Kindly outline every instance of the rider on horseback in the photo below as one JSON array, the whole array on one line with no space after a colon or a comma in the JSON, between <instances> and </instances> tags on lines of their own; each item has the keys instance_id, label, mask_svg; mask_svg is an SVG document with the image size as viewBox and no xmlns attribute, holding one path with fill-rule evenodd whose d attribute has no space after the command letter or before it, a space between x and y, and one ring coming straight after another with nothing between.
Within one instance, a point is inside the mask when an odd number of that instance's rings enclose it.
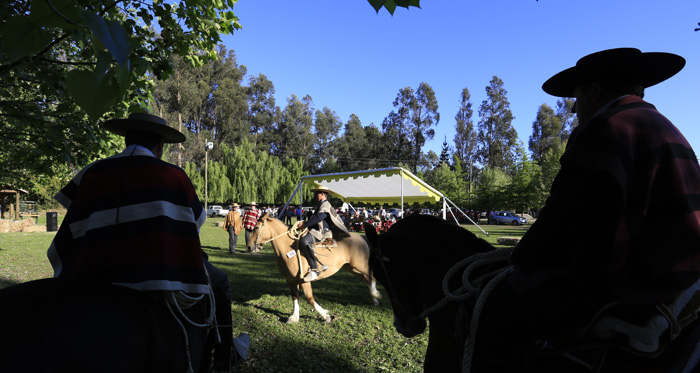
<instances>
[{"instance_id":1,"label":"rider on horseback","mask_svg":"<svg viewBox=\"0 0 700 373\"><path fill-rule=\"evenodd\" d=\"M312 190L315 194L318 206L311 217L306 221L300 221L296 224L298 229L308 228L309 232L300 239L300 248L309 263L309 271L303 279L308 282L316 280L319 274L328 268L321 263L321 270L318 269L318 259L315 254L314 247L317 242L321 242L334 238L330 227L335 226L345 232L349 233L347 229L335 210L328 200L331 190L326 187L320 186Z\"/></svg>"},{"instance_id":2,"label":"rider on horseback","mask_svg":"<svg viewBox=\"0 0 700 373\"><path fill-rule=\"evenodd\" d=\"M700 323L694 314L683 321L684 308L697 314L696 300L700 300L700 216L700 165L688 142L674 125L643 99L644 89L670 78L683 68L685 60L678 55L667 53L645 53L629 47L600 51L581 58L574 66L555 75L544 83L543 90L555 96L576 98L573 110L580 122L571 134L549 197L537 220L514 249L510 260L514 267L508 278L494 290L484 308L476 344L477 370L506 372L518 368L518 362L532 355L523 348L529 340L564 340L563 347L573 340L588 342L583 336L595 341L623 340L620 349L612 350L605 356L611 371L638 371L652 368L647 361L637 361L630 350L637 354L663 352L663 332L667 330L677 334L686 322ZM593 205L606 212L596 220L595 228L570 222L570 213L590 210Z\"/></svg>"},{"instance_id":3,"label":"rider on horseback","mask_svg":"<svg viewBox=\"0 0 700 373\"><path fill-rule=\"evenodd\" d=\"M201 248L199 230L206 219L206 213L186 173L180 168L161 160L165 143L180 143L186 140L185 135L169 126L163 118L144 113L132 113L128 119L111 119L104 124L105 130L125 137L126 149L121 153L98 161L82 169L55 197L68 211L47 253L57 278L109 283L148 293L159 299L173 300L190 298L197 299L213 296L216 325L222 342L215 348L214 364L226 371L230 370L232 335L230 304L230 284L226 274L211 264Z\"/></svg>"}]
</instances>

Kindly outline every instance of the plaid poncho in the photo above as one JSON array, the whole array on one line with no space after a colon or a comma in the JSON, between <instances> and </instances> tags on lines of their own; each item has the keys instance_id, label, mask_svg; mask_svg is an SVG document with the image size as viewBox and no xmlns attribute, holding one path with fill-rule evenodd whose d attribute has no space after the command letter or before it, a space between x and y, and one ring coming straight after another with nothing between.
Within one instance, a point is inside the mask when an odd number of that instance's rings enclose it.
<instances>
[{"instance_id":1,"label":"plaid poncho","mask_svg":"<svg viewBox=\"0 0 700 373\"><path fill-rule=\"evenodd\" d=\"M146 148L132 145L122 153L94 163L81 170L55 197L68 211L47 254L57 277L106 281L139 290L180 290L192 293L208 293L207 279L202 262L202 252L199 237L199 228L207 217L189 179L183 170L156 158Z\"/></svg>"},{"instance_id":2,"label":"plaid poncho","mask_svg":"<svg viewBox=\"0 0 700 373\"><path fill-rule=\"evenodd\" d=\"M700 168L695 154L686 140L676 127L650 104L635 96L627 96L617 101L611 108L591 118L573 131L561 161L561 169L552 186L551 194L540 216L515 249L512 259L517 268L511 279L512 286L524 294L546 282L559 282L563 292L575 292L577 287L590 298L578 301L604 304L610 301L621 301L654 305L669 301L700 279Z\"/></svg>"}]
</instances>

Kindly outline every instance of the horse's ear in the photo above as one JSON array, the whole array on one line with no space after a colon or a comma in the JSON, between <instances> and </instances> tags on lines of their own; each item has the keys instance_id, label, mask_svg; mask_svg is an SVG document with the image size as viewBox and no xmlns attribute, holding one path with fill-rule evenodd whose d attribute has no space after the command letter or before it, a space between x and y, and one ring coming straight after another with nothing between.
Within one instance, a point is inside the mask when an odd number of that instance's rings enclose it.
<instances>
[{"instance_id":1,"label":"horse's ear","mask_svg":"<svg viewBox=\"0 0 700 373\"><path fill-rule=\"evenodd\" d=\"M378 235L375 226L369 223L365 222L363 224L365 235L367 239L369 247L370 247L370 251L374 253L378 253Z\"/></svg>"}]
</instances>

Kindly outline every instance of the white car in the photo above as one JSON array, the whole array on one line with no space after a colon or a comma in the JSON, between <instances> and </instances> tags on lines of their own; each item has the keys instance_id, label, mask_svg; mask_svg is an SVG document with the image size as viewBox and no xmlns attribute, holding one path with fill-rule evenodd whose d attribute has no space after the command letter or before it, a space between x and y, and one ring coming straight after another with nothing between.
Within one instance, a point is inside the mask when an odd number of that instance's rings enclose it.
<instances>
[{"instance_id":1,"label":"white car","mask_svg":"<svg viewBox=\"0 0 700 373\"><path fill-rule=\"evenodd\" d=\"M216 205L212 205L206 210L206 214L211 217L214 217L219 216L224 217L228 214L228 210L223 208L221 207L223 206Z\"/></svg>"}]
</instances>

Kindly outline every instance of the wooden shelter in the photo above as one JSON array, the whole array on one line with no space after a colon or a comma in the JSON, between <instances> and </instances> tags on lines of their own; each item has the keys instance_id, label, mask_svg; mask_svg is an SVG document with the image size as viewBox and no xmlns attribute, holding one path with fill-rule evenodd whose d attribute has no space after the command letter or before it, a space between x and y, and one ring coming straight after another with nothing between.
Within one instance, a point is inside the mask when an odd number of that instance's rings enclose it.
<instances>
[{"instance_id":1,"label":"wooden shelter","mask_svg":"<svg viewBox=\"0 0 700 373\"><path fill-rule=\"evenodd\" d=\"M15 220L20 220L20 195L29 193L28 191L23 189L15 188L10 185L4 184L6 185L0 185L0 218L3 219L5 218L5 212L8 211L9 213L9 218ZM9 203L9 211L7 207Z\"/></svg>"}]
</instances>

